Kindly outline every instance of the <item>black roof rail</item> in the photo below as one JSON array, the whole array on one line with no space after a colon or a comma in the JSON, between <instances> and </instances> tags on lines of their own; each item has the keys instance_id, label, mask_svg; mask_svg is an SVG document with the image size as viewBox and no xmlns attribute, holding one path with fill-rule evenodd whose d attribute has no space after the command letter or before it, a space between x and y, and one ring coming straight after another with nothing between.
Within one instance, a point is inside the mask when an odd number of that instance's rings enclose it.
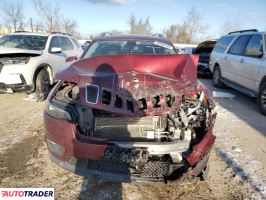
<instances>
[{"instance_id":1,"label":"black roof rail","mask_svg":"<svg viewBox=\"0 0 266 200\"><path fill-rule=\"evenodd\" d=\"M103 37L109 35L114 35L112 33L108 32L104 32L100 33L97 37Z\"/></svg>"},{"instance_id":2,"label":"black roof rail","mask_svg":"<svg viewBox=\"0 0 266 200\"><path fill-rule=\"evenodd\" d=\"M229 32L228 34L238 33L251 32L258 32L258 30L256 29L246 29L248 30L244 30Z\"/></svg>"},{"instance_id":3,"label":"black roof rail","mask_svg":"<svg viewBox=\"0 0 266 200\"><path fill-rule=\"evenodd\" d=\"M58 31L55 31L50 33L51 34L61 34L66 35L73 36L71 35L70 34Z\"/></svg>"},{"instance_id":4,"label":"black roof rail","mask_svg":"<svg viewBox=\"0 0 266 200\"><path fill-rule=\"evenodd\" d=\"M13 33L20 33L24 32L28 32L30 31L26 31L20 30L22 31L16 31Z\"/></svg>"},{"instance_id":5,"label":"black roof rail","mask_svg":"<svg viewBox=\"0 0 266 200\"><path fill-rule=\"evenodd\" d=\"M160 33L155 33L151 35L154 37L165 38L164 34Z\"/></svg>"}]
</instances>

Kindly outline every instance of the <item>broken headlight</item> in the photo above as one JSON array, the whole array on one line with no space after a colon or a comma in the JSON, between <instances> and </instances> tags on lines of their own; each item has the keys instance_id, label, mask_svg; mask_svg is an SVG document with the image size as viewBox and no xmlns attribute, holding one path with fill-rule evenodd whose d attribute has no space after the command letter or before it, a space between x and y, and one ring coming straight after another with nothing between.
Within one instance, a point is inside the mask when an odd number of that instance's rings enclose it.
<instances>
[{"instance_id":1,"label":"broken headlight","mask_svg":"<svg viewBox=\"0 0 266 200\"><path fill-rule=\"evenodd\" d=\"M70 113L54 105L49 101L47 99L46 103L45 108L46 113L55 118L60 119L64 119L69 121L73 121L72 120Z\"/></svg>"}]
</instances>

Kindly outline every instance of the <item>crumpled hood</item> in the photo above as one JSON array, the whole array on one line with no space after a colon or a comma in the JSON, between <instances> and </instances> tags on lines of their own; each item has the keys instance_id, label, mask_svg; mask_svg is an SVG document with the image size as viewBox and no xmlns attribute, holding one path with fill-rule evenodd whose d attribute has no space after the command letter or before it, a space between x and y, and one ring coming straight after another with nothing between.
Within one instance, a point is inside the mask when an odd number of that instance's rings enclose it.
<instances>
[{"instance_id":1,"label":"crumpled hood","mask_svg":"<svg viewBox=\"0 0 266 200\"><path fill-rule=\"evenodd\" d=\"M111 92L116 98L116 95L125 99L131 99L137 106L139 99L152 100L153 97L158 96L165 100L168 95L176 96L181 99L183 95L195 90L197 85L197 73L198 55L113 55L111 56L100 56L86 59L82 59L72 63L68 67L64 67L57 71L56 76L58 80L73 82L79 85L80 89L80 93L81 101L85 104L89 104L86 100L86 89L87 85L95 85L99 87L99 96L98 103L89 106L102 109L101 100L101 92L104 90Z\"/></svg>"},{"instance_id":2,"label":"crumpled hood","mask_svg":"<svg viewBox=\"0 0 266 200\"><path fill-rule=\"evenodd\" d=\"M34 54L39 55L43 52L42 51L34 50L22 49L18 48L4 47L0 47L0 55L3 54L1 55L6 54Z\"/></svg>"},{"instance_id":3,"label":"crumpled hood","mask_svg":"<svg viewBox=\"0 0 266 200\"><path fill-rule=\"evenodd\" d=\"M160 79L167 79L173 81L181 82L188 81L193 84L195 84L197 80L197 69L198 55L187 55L123 55L101 56L86 59L82 59L74 62L68 63L70 65L59 68L56 74L56 78L60 80L71 81L77 83L77 84L88 83L104 77L119 76L125 75L131 73L136 75L141 74L148 76L160 77Z\"/></svg>"}]
</instances>

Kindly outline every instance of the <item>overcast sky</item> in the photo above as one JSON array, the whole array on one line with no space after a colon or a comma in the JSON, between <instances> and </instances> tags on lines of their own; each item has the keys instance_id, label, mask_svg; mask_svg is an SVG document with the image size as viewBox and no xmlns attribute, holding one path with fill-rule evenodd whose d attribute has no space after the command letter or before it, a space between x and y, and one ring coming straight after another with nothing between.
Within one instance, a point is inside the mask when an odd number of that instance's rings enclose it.
<instances>
[{"instance_id":1,"label":"overcast sky","mask_svg":"<svg viewBox=\"0 0 266 200\"><path fill-rule=\"evenodd\" d=\"M105 31L110 31L114 29L123 31L129 29L126 22L130 14L134 13L138 17L144 18L149 16L152 27L154 32L162 32L164 28L168 27L172 24L177 24L182 22L188 10L193 6L197 8L202 13L204 22L206 24L210 27L208 30L208 34L214 37L219 37L220 27L228 18L236 18L246 28L255 28L266 31L266 0L204 0L199 1L191 0L45 0L57 5L63 15L75 19L78 23L80 32L83 34L97 33ZM35 18L36 14L33 8L31 0L19 0L23 2L26 18L32 17ZM0 6L1 6L9 0L0 0Z\"/></svg>"}]
</instances>

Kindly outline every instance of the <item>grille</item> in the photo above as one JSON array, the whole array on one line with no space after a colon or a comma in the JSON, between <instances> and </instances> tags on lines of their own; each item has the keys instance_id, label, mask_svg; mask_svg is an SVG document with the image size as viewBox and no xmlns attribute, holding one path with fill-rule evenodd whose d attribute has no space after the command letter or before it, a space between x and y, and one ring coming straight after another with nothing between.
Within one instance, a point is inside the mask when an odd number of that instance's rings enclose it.
<instances>
[{"instance_id":1,"label":"grille","mask_svg":"<svg viewBox=\"0 0 266 200\"><path fill-rule=\"evenodd\" d=\"M164 162L156 161L157 162L153 161L155 162L148 162L143 168L141 172L141 176L144 177L163 177L168 175L169 169L169 164Z\"/></svg>"},{"instance_id":2,"label":"grille","mask_svg":"<svg viewBox=\"0 0 266 200\"><path fill-rule=\"evenodd\" d=\"M159 161L150 161L141 166L137 167L138 169L128 166L130 165L125 163L119 162L115 162L108 160L89 160L88 163L88 167L90 170L94 170L99 172L112 174L115 175L135 176L142 177L160 178L161 177L168 176L169 174L169 163L167 163Z\"/></svg>"},{"instance_id":3,"label":"grille","mask_svg":"<svg viewBox=\"0 0 266 200\"><path fill-rule=\"evenodd\" d=\"M89 160L88 163L88 167L89 169L106 173L108 173L122 175L130 175L130 172L126 163L119 163L113 162L109 160Z\"/></svg>"},{"instance_id":4,"label":"grille","mask_svg":"<svg viewBox=\"0 0 266 200\"><path fill-rule=\"evenodd\" d=\"M96 85L87 85L86 90L86 94L87 102L95 104L97 103L99 94L99 87Z\"/></svg>"}]
</instances>

